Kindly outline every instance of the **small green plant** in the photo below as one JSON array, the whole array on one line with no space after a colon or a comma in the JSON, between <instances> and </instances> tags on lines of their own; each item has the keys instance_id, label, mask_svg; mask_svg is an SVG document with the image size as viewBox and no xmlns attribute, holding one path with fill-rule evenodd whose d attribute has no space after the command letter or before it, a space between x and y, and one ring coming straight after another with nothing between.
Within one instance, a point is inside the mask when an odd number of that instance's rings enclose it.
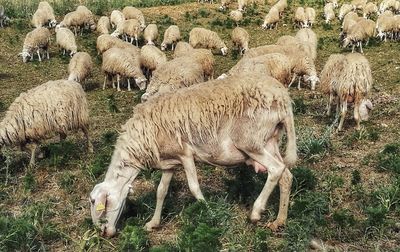
<instances>
[{"instance_id":1,"label":"small green plant","mask_svg":"<svg viewBox=\"0 0 400 252\"><path fill-rule=\"evenodd\" d=\"M304 104L304 99L302 98L296 98L293 100L294 104L294 114L296 115L301 114L305 114L306 112L307 107L305 103Z\"/></svg>"},{"instance_id":2,"label":"small green plant","mask_svg":"<svg viewBox=\"0 0 400 252\"><path fill-rule=\"evenodd\" d=\"M209 10L202 8L201 7L198 11L198 15L203 18L206 18L210 16L211 12Z\"/></svg>"},{"instance_id":3,"label":"small green plant","mask_svg":"<svg viewBox=\"0 0 400 252\"><path fill-rule=\"evenodd\" d=\"M223 21L217 17L217 18L212 19L210 22L210 26L212 27L219 26L223 26Z\"/></svg>"},{"instance_id":4,"label":"small green plant","mask_svg":"<svg viewBox=\"0 0 400 252\"><path fill-rule=\"evenodd\" d=\"M367 215L368 219L367 220L367 225L370 226L379 227L383 226L386 222L387 210L382 207L368 207L365 211Z\"/></svg>"},{"instance_id":5,"label":"small green plant","mask_svg":"<svg viewBox=\"0 0 400 252\"><path fill-rule=\"evenodd\" d=\"M73 192L74 184L76 180L76 176L71 173L72 172L67 171L63 173L59 179L59 184L62 189L69 193Z\"/></svg>"},{"instance_id":6,"label":"small green plant","mask_svg":"<svg viewBox=\"0 0 400 252\"><path fill-rule=\"evenodd\" d=\"M119 247L121 251L148 251L149 246L149 242L147 234L143 228L144 227L140 227L129 225L127 225L123 230L121 234L119 235L121 236L120 241Z\"/></svg>"},{"instance_id":7,"label":"small green plant","mask_svg":"<svg viewBox=\"0 0 400 252\"><path fill-rule=\"evenodd\" d=\"M58 143L50 143L47 145L43 146L42 151L43 149L45 159L44 161L53 167L64 166L71 163L75 160L79 159L80 151L80 150L73 142L65 140L62 140Z\"/></svg>"},{"instance_id":8,"label":"small green plant","mask_svg":"<svg viewBox=\"0 0 400 252\"><path fill-rule=\"evenodd\" d=\"M91 176L95 178L97 178L103 174L106 171L107 167L111 160L110 154L106 153L101 153L97 155L96 156L94 160L88 167L88 171Z\"/></svg>"},{"instance_id":9,"label":"small green plant","mask_svg":"<svg viewBox=\"0 0 400 252\"><path fill-rule=\"evenodd\" d=\"M165 15L161 17L157 22L157 24L160 24L162 26L167 26L174 25L176 24L173 19L169 16L167 15Z\"/></svg>"},{"instance_id":10,"label":"small green plant","mask_svg":"<svg viewBox=\"0 0 400 252\"><path fill-rule=\"evenodd\" d=\"M356 221L354 217L348 209L341 209L336 211L335 211L332 216L333 221L342 228L344 228L352 226L356 223Z\"/></svg>"},{"instance_id":11,"label":"small green plant","mask_svg":"<svg viewBox=\"0 0 400 252\"><path fill-rule=\"evenodd\" d=\"M387 144L384 148L378 155L378 159L377 166L378 170L384 170L391 171L397 174L400 174L400 143L390 143L392 144Z\"/></svg>"},{"instance_id":12,"label":"small green plant","mask_svg":"<svg viewBox=\"0 0 400 252\"><path fill-rule=\"evenodd\" d=\"M118 108L117 103L115 99L115 95L113 94L112 94L108 96L107 99L108 104L108 108L111 113L118 113L121 111Z\"/></svg>"},{"instance_id":13,"label":"small green plant","mask_svg":"<svg viewBox=\"0 0 400 252\"><path fill-rule=\"evenodd\" d=\"M353 185L357 185L361 183L361 175L359 171L360 170L355 169L357 170L352 171L352 175L351 184Z\"/></svg>"},{"instance_id":14,"label":"small green plant","mask_svg":"<svg viewBox=\"0 0 400 252\"><path fill-rule=\"evenodd\" d=\"M306 129L300 133L298 144L299 151L302 156L309 160L314 161L319 158L323 156L327 153L331 146L331 141L330 137L332 129L331 127L328 127L322 135L318 135L310 129Z\"/></svg>"},{"instance_id":15,"label":"small green plant","mask_svg":"<svg viewBox=\"0 0 400 252\"><path fill-rule=\"evenodd\" d=\"M331 24L323 23L322 25L324 30L326 31L331 30L333 29Z\"/></svg>"},{"instance_id":16,"label":"small green plant","mask_svg":"<svg viewBox=\"0 0 400 252\"><path fill-rule=\"evenodd\" d=\"M223 23L223 26L227 29L231 29L235 26L235 22L230 18L229 17L225 19Z\"/></svg>"},{"instance_id":17,"label":"small green plant","mask_svg":"<svg viewBox=\"0 0 400 252\"><path fill-rule=\"evenodd\" d=\"M255 239L255 251L268 251L270 250L268 246L268 237L270 236L270 232L263 228L257 228L255 234L256 238Z\"/></svg>"},{"instance_id":18,"label":"small green plant","mask_svg":"<svg viewBox=\"0 0 400 252\"><path fill-rule=\"evenodd\" d=\"M297 167L291 170L293 176L292 190L297 193L301 192L314 190L317 184L317 179L314 173L311 169L304 167Z\"/></svg>"},{"instance_id":19,"label":"small green plant","mask_svg":"<svg viewBox=\"0 0 400 252\"><path fill-rule=\"evenodd\" d=\"M34 177L30 171L28 171L24 177L23 182L24 180L24 190L27 191L34 191L36 187L36 181Z\"/></svg>"}]
</instances>

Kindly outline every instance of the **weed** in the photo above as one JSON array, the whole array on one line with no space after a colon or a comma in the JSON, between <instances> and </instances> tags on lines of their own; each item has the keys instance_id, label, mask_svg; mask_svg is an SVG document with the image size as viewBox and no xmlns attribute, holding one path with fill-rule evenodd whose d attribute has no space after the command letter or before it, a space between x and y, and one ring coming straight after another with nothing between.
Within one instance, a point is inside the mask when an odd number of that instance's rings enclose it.
<instances>
[{"instance_id":1,"label":"weed","mask_svg":"<svg viewBox=\"0 0 400 252\"><path fill-rule=\"evenodd\" d=\"M331 24L328 24L324 22L322 25L323 29L326 31L332 30L333 29Z\"/></svg>"},{"instance_id":2,"label":"weed","mask_svg":"<svg viewBox=\"0 0 400 252\"><path fill-rule=\"evenodd\" d=\"M314 173L311 169L304 167L297 167L291 170L293 176L292 191L297 193L301 192L314 190L317 184L317 179Z\"/></svg>"},{"instance_id":3,"label":"weed","mask_svg":"<svg viewBox=\"0 0 400 252\"><path fill-rule=\"evenodd\" d=\"M361 183L362 182L361 180L361 176L359 170L355 169L357 170L352 171L352 175L351 184L353 185L357 185Z\"/></svg>"},{"instance_id":4,"label":"weed","mask_svg":"<svg viewBox=\"0 0 400 252\"><path fill-rule=\"evenodd\" d=\"M301 114L305 114L306 112L307 107L305 103L304 104L304 99L302 98L296 98L294 99L293 100L294 104L293 108L294 106L294 114L296 115Z\"/></svg>"},{"instance_id":5,"label":"weed","mask_svg":"<svg viewBox=\"0 0 400 252\"><path fill-rule=\"evenodd\" d=\"M382 207L367 207L365 211L367 215L368 219L367 220L367 225L370 226L379 227L384 225L386 220L387 210Z\"/></svg>"},{"instance_id":6,"label":"weed","mask_svg":"<svg viewBox=\"0 0 400 252\"><path fill-rule=\"evenodd\" d=\"M118 113L121 111L118 108L114 93L112 94L108 96L107 95L108 108L111 113Z\"/></svg>"},{"instance_id":7,"label":"weed","mask_svg":"<svg viewBox=\"0 0 400 252\"><path fill-rule=\"evenodd\" d=\"M255 251L268 251L270 250L268 246L268 237L270 236L270 232L263 228L257 228L255 234Z\"/></svg>"},{"instance_id":8,"label":"weed","mask_svg":"<svg viewBox=\"0 0 400 252\"><path fill-rule=\"evenodd\" d=\"M379 140L380 134L378 129L376 128L370 127L364 128L364 127L359 130L353 132L350 136L345 139L344 144L347 146L353 146L356 142L364 140L375 141Z\"/></svg>"},{"instance_id":9,"label":"weed","mask_svg":"<svg viewBox=\"0 0 400 252\"><path fill-rule=\"evenodd\" d=\"M127 225L123 230L120 235L121 236L119 245L120 251L147 251L149 246L149 242L148 238L147 233L142 227L133 226L131 225Z\"/></svg>"},{"instance_id":10,"label":"weed","mask_svg":"<svg viewBox=\"0 0 400 252\"><path fill-rule=\"evenodd\" d=\"M217 17L218 18L215 18L210 21L210 25L212 28L216 26L223 26L223 21Z\"/></svg>"},{"instance_id":11,"label":"weed","mask_svg":"<svg viewBox=\"0 0 400 252\"><path fill-rule=\"evenodd\" d=\"M387 211L388 212L393 209L400 207L400 178L398 178L398 179L388 186L384 187L378 189L372 193L372 201L373 205L379 206L381 208Z\"/></svg>"},{"instance_id":12,"label":"weed","mask_svg":"<svg viewBox=\"0 0 400 252\"><path fill-rule=\"evenodd\" d=\"M384 148L378 155L378 159L377 166L378 170L391 171L397 174L400 174L400 143L390 143L392 144L387 144Z\"/></svg>"},{"instance_id":13,"label":"weed","mask_svg":"<svg viewBox=\"0 0 400 252\"><path fill-rule=\"evenodd\" d=\"M110 163L111 159L110 154L108 153L101 153L97 155L96 156L94 160L88 167L88 171L91 176L95 178L97 178L105 172L107 168L107 165Z\"/></svg>"},{"instance_id":14,"label":"weed","mask_svg":"<svg viewBox=\"0 0 400 252\"><path fill-rule=\"evenodd\" d=\"M305 130L299 134L299 139L298 146L300 154L305 158L309 160L314 161L319 158L323 156L327 153L331 146L331 141L330 137L332 129L329 126L321 136L317 135L315 132L310 129Z\"/></svg>"},{"instance_id":15,"label":"weed","mask_svg":"<svg viewBox=\"0 0 400 252\"><path fill-rule=\"evenodd\" d=\"M252 19L247 17L243 19L240 23L241 26L247 26L251 24Z\"/></svg>"},{"instance_id":16,"label":"weed","mask_svg":"<svg viewBox=\"0 0 400 252\"><path fill-rule=\"evenodd\" d=\"M253 4L246 8L246 16L258 16L260 13L258 9L257 5Z\"/></svg>"},{"instance_id":17,"label":"weed","mask_svg":"<svg viewBox=\"0 0 400 252\"><path fill-rule=\"evenodd\" d=\"M208 10L203 8L200 8L198 11L198 15L203 18L205 18L210 17L208 16L212 13Z\"/></svg>"},{"instance_id":18,"label":"weed","mask_svg":"<svg viewBox=\"0 0 400 252\"><path fill-rule=\"evenodd\" d=\"M25 191L29 191L31 192L35 190L36 186L36 181L34 177L30 171L28 171L24 177L23 181L24 185L24 189Z\"/></svg>"},{"instance_id":19,"label":"weed","mask_svg":"<svg viewBox=\"0 0 400 252\"><path fill-rule=\"evenodd\" d=\"M333 221L342 228L346 228L355 225L356 221L354 217L348 209L342 209L335 211L332 216Z\"/></svg>"},{"instance_id":20,"label":"weed","mask_svg":"<svg viewBox=\"0 0 400 252\"><path fill-rule=\"evenodd\" d=\"M76 180L76 176L72 174L68 171L67 171L63 173L59 179L59 184L62 189L69 193L73 192L74 190L74 184Z\"/></svg>"},{"instance_id":21,"label":"weed","mask_svg":"<svg viewBox=\"0 0 400 252\"><path fill-rule=\"evenodd\" d=\"M42 147L43 153L44 153L45 161L49 165L54 167L63 166L67 165L75 160L79 159L80 150L74 143L70 141L66 141L62 140L61 142L57 143L49 143L49 144Z\"/></svg>"},{"instance_id":22,"label":"weed","mask_svg":"<svg viewBox=\"0 0 400 252\"><path fill-rule=\"evenodd\" d=\"M157 22L157 24L161 25L162 26L167 26L174 25L176 24L172 18L167 15L165 15L160 18L159 19Z\"/></svg>"}]
</instances>

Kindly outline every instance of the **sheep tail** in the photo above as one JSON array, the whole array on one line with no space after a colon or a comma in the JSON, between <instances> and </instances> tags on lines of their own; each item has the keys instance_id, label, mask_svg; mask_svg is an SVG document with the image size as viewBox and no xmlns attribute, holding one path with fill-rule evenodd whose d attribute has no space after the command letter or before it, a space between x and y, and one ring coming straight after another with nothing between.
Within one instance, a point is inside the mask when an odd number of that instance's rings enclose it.
<instances>
[{"instance_id":1,"label":"sheep tail","mask_svg":"<svg viewBox=\"0 0 400 252\"><path fill-rule=\"evenodd\" d=\"M286 116L283 121L284 126L286 130L287 136L287 144L286 148L284 161L287 166L290 167L294 165L296 163L297 159L297 151L296 138L294 122L294 118L293 113L291 108L290 107L288 113Z\"/></svg>"}]
</instances>

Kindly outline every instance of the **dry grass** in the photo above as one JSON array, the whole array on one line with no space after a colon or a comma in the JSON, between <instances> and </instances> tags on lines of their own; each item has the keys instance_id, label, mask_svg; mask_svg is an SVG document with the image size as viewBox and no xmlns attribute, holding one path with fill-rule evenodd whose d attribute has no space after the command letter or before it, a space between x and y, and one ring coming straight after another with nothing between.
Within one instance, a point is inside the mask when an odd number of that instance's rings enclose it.
<instances>
[{"instance_id":1,"label":"dry grass","mask_svg":"<svg viewBox=\"0 0 400 252\"><path fill-rule=\"evenodd\" d=\"M52 166L47 157L41 160L36 167L30 170L35 181L33 190L24 189L27 155L15 149L9 156L12 164L8 184L4 186L5 174L1 174L0 199L0 210L19 217L30 206L36 203L48 203L53 213L48 222L56 226L60 237L43 243L51 251L70 251L94 244L89 250L95 251L97 246L113 251L119 242L119 236L104 242L96 233L86 232L92 230L87 197L94 185L103 179L89 174L88 169L101 154L108 158L112 153L112 143L107 143L101 139L108 132L117 132L122 124L130 117L132 108L138 101L138 92L116 92L110 88L104 91L100 88L103 80L100 70L100 60L95 51L95 34L87 34L77 39L79 50L90 52L96 64L87 88L91 119L91 133L94 140L95 154L89 156L84 150L84 141L81 135L71 135L67 139L78 152L78 158ZM332 213L343 208L349 209L359 223L367 218L363 205L370 192L390 182L393 173L377 171L374 167L374 157L387 143L399 142L400 104L398 99L400 92L399 59L400 43L388 42L365 48L365 55L371 63L374 80L373 100L375 105L370 121L363 126L365 131L379 130L379 138L354 137L354 123L349 115L344 126L344 132L330 135L330 149L323 155L301 160L299 165L310 167L314 172L318 180L316 191L329 194L329 213L326 217L328 224L312 234L322 239L325 243L340 249L367 250L378 248L385 250L395 250L397 233L391 229L384 234L376 232L372 235L363 227L347 227L348 234L355 234L356 238L343 239L337 235L338 230L331 218ZM23 63L17 56L21 49L25 34L30 30L28 19L15 19L11 27L0 30L0 119L4 116L5 110L20 93L49 80L66 78L69 59L61 56L55 45L51 47L50 61ZM230 34L232 28L210 25L217 19L224 21L228 16L216 10L218 5L189 3L180 5L142 8L148 23L157 22L162 35L171 20L178 24L185 37L192 27L203 26L216 30L232 49ZM179 172L173 183L163 216L163 228L148 235L152 246L168 243L175 243L182 225L180 215L183 209L195 202L187 187L183 173ZM310 128L317 137L322 135L333 120L324 114L327 99L317 89L315 93L307 89L290 91L294 98L303 100L306 110L295 116L299 139L308 137L305 133ZM231 227L221 239L222 247L239 250L250 250L255 248L257 241L253 239L259 228L246 221L252 199L246 199L245 203L236 198L231 201L234 207ZM129 210L121 222L123 226L127 218L138 218L140 226L150 218L155 204L154 196L156 175L145 175L135 182L136 194L131 198ZM267 8L258 8L259 14L251 17L251 24L245 27L251 35L251 47L275 42L280 35L294 35L291 23L291 13L299 3L295 2L288 11L285 26L280 23L277 30L262 31L256 23L264 17ZM200 183L207 195L211 198L226 194L231 188L225 184L225 180L235 178L235 170L206 167L200 170ZM319 72L330 54L344 52L338 45L339 23L335 21L331 30L324 30L321 23L316 24L315 30L320 38L320 45L316 64ZM268 233L268 248L272 250L283 250L287 241L287 232L272 234ZM216 56L217 67L216 76L226 71L238 61L230 53L227 57ZM357 196L351 181L354 169L360 170L362 185L361 196ZM199 15L189 22L185 16L185 12L196 13L200 7L210 11L210 15L204 18ZM277 200L273 198L261 224L276 215ZM113 94L120 113L110 113L107 98ZM52 1L56 5L67 4L74 5L74 1ZM390 214L389 219L398 220L399 212ZM0 169L6 165L5 158L0 157ZM322 9L319 5L317 14L320 22ZM24 1L29 3L26 8L26 13L30 13L30 1ZM345 144L350 138L352 142Z\"/></svg>"}]
</instances>

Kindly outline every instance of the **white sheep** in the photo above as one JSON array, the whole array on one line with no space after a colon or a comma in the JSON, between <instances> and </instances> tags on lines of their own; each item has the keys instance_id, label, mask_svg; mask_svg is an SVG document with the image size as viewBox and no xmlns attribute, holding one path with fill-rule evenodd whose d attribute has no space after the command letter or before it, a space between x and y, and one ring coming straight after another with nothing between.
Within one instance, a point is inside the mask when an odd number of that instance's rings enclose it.
<instances>
[{"instance_id":1,"label":"white sheep","mask_svg":"<svg viewBox=\"0 0 400 252\"><path fill-rule=\"evenodd\" d=\"M80 15L83 20L83 28L86 29L93 31L97 30L96 29L96 24L94 19L94 15L92 13L86 6L81 5L77 7L76 12ZM82 28L81 32L81 34L83 30Z\"/></svg>"},{"instance_id":2,"label":"white sheep","mask_svg":"<svg viewBox=\"0 0 400 252\"><path fill-rule=\"evenodd\" d=\"M38 5L38 10L41 10L45 12L46 14L47 22L44 23L50 27L55 27L57 24L57 22L55 18L54 11L50 4L46 1L40 1Z\"/></svg>"},{"instance_id":3,"label":"white sheep","mask_svg":"<svg viewBox=\"0 0 400 252\"><path fill-rule=\"evenodd\" d=\"M108 77L117 75L117 91L121 91L120 86L120 78L123 77L127 78L128 86L128 91L131 91L130 78L134 78L136 84L140 90L144 90L146 85L147 80L143 74L140 67L140 54L135 58L129 53L124 49L116 48L112 48L103 53L102 70L105 75L103 89L105 89L106 84Z\"/></svg>"},{"instance_id":4,"label":"white sheep","mask_svg":"<svg viewBox=\"0 0 400 252\"><path fill-rule=\"evenodd\" d=\"M189 34L189 44L194 48L198 48L198 47L210 49L218 49L221 51L222 55L226 55L228 50L225 43L223 41L218 35L216 32L203 28L196 27L191 30Z\"/></svg>"},{"instance_id":5,"label":"white sheep","mask_svg":"<svg viewBox=\"0 0 400 252\"><path fill-rule=\"evenodd\" d=\"M317 35L309 28L305 28L301 29L296 33L295 38L297 39L304 45L305 51L311 59L315 61L317 57L317 53L318 41Z\"/></svg>"},{"instance_id":6,"label":"white sheep","mask_svg":"<svg viewBox=\"0 0 400 252\"><path fill-rule=\"evenodd\" d=\"M297 160L296 139L292 106L292 101L286 88L272 77L256 74L211 81L160 95L142 104L135 106L132 118L127 121L120 132L111 161L103 182L96 185L90 194L91 215L94 224L99 227L103 235L110 237L116 234L117 223L135 179L141 170L156 167L162 171L162 177L157 192L157 202L153 218L145 226L150 231L160 226L162 206L176 166L183 165L191 192L197 200L204 200L198 181L195 160L217 165L230 166L248 163L254 165L254 172L268 172L268 179L254 205L250 218L253 222L259 221L268 200L276 185L280 188L280 206L277 219L266 226L275 231L286 223L289 204L292 176L288 167L293 166ZM287 141L285 157L281 156L279 147L281 134L285 131Z\"/></svg>"},{"instance_id":7,"label":"white sheep","mask_svg":"<svg viewBox=\"0 0 400 252\"><path fill-rule=\"evenodd\" d=\"M130 43L126 42L123 41L108 34L103 34L98 37L96 42L96 46L98 54L101 54L113 47L121 48L122 49L126 49L130 51L133 57L137 57L137 55L140 55L140 49Z\"/></svg>"},{"instance_id":8,"label":"white sheep","mask_svg":"<svg viewBox=\"0 0 400 252\"><path fill-rule=\"evenodd\" d=\"M93 148L90 141L89 134L89 111L85 93L80 84L72 81L61 80L47 82L34 88L20 94L10 106L3 119L0 123L0 148L3 146L26 146L31 152L30 165L35 165L35 154L37 146L39 142L48 138L55 134L59 134L61 139L65 138L68 132L79 129L83 131L86 137L88 151L93 153Z\"/></svg>"},{"instance_id":9,"label":"white sheep","mask_svg":"<svg viewBox=\"0 0 400 252\"><path fill-rule=\"evenodd\" d=\"M66 14L64 17L63 21L57 26L60 27L65 27L71 29L75 30L74 31L75 36L77 36L77 33L79 29L82 36L82 34L84 29L87 28L93 31L96 29L96 25L94 21L94 17L92 13L86 7L82 6L78 6L77 10L74 11Z\"/></svg>"},{"instance_id":10,"label":"white sheep","mask_svg":"<svg viewBox=\"0 0 400 252\"><path fill-rule=\"evenodd\" d=\"M39 27L28 33L25 38L22 51L19 55L23 57L23 61L25 64L28 60L28 57L30 57L30 60L33 60L34 53L36 52L40 61L45 57L44 52L46 52L47 59L49 59L49 54L48 50L50 45L51 35L50 31L46 28L42 27ZM41 50L44 51L42 58L40 54Z\"/></svg>"},{"instance_id":11,"label":"white sheep","mask_svg":"<svg viewBox=\"0 0 400 252\"><path fill-rule=\"evenodd\" d=\"M68 71L69 75L68 80L73 81L75 81L81 83L86 81L87 77L91 74L93 67L93 63L91 57L88 53L84 52L77 52L72 58L70 62L68 67Z\"/></svg>"},{"instance_id":12,"label":"white sheep","mask_svg":"<svg viewBox=\"0 0 400 252\"><path fill-rule=\"evenodd\" d=\"M338 6L338 0L327 0L324 2L328 3L332 3L334 8L337 8Z\"/></svg>"},{"instance_id":13,"label":"white sheep","mask_svg":"<svg viewBox=\"0 0 400 252\"><path fill-rule=\"evenodd\" d=\"M400 29L399 24L397 20L396 16L390 15L389 14L383 15L382 13L382 15L378 17L376 24L377 36L382 40L387 41L387 37L390 36L392 37L390 38L394 38L394 33Z\"/></svg>"},{"instance_id":14,"label":"white sheep","mask_svg":"<svg viewBox=\"0 0 400 252\"><path fill-rule=\"evenodd\" d=\"M328 24L330 24L333 19L335 18L334 5L331 3L329 3L325 5L324 8L325 23Z\"/></svg>"},{"instance_id":15,"label":"white sheep","mask_svg":"<svg viewBox=\"0 0 400 252\"><path fill-rule=\"evenodd\" d=\"M177 43L174 51L173 58L175 58L186 55L194 49L189 43L182 41L181 41Z\"/></svg>"},{"instance_id":16,"label":"white sheep","mask_svg":"<svg viewBox=\"0 0 400 252\"><path fill-rule=\"evenodd\" d=\"M110 33L111 25L110 20L107 16L103 16L98 20L97 27L97 32L100 34L108 34Z\"/></svg>"},{"instance_id":17,"label":"white sheep","mask_svg":"<svg viewBox=\"0 0 400 252\"><path fill-rule=\"evenodd\" d=\"M299 28L304 28L308 27L308 20L306 16L305 11L303 7L297 7L297 8L295 12L294 18L295 26L297 26Z\"/></svg>"},{"instance_id":18,"label":"white sheep","mask_svg":"<svg viewBox=\"0 0 400 252\"><path fill-rule=\"evenodd\" d=\"M138 9L134 7L130 6L126 6L122 11L126 19L136 19L139 21L142 32L145 28L146 27L145 20L143 13Z\"/></svg>"},{"instance_id":19,"label":"white sheep","mask_svg":"<svg viewBox=\"0 0 400 252\"><path fill-rule=\"evenodd\" d=\"M125 36L125 41L132 43L134 39L137 47L138 45L138 40L141 33L141 29L139 21L136 19L129 19L124 21L121 27L117 27L117 29L110 35L116 37L123 35L124 38Z\"/></svg>"},{"instance_id":20,"label":"white sheep","mask_svg":"<svg viewBox=\"0 0 400 252\"><path fill-rule=\"evenodd\" d=\"M197 62L190 57L184 57L179 57L172 60L167 63L162 65L156 70L154 72L151 80L147 87L146 92L141 96L142 103L147 101L156 94L161 94L169 91L176 90L181 88L186 87L199 83L204 82L204 73L201 64Z\"/></svg>"},{"instance_id":21,"label":"white sheep","mask_svg":"<svg viewBox=\"0 0 400 252\"><path fill-rule=\"evenodd\" d=\"M279 22L280 14L279 15L279 10L277 7L273 6L269 11L267 15L265 16L264 21L261 27L263 28L261 29L271 29L275 27L276 28L278 27L277 23Z\"/></svg>"},{"instance_id":22,"label":"white sheep","mask_svg":"<svg viewBox=\"0 0 400 252\"><path fill-rule=\"evenodd\" d=\"M144 32L143 36L148 45L155 45L154 41L158 38L158 29L156 24L149 24L144 31Z\"/></svg>"},{"instance_id":23,"label":"white sheep","mask_svg":"<svg viewBox=\"0 0 400 252\"><path fill-rule=\"evenodd\" d=\"M110 18L110 20L112 28L114 28L118 29L122 25L125 20L126 19L124 15L121 11L117 10L113 10L111 13Z\"/></svg>"},{"instance_id":24,"label":"white sheep","mask_svg":"<svg viewBox=\"0 0 400 252\"><path fill-rule=\"evenodd\" d=\"M76 52L77 54L77 46L76 42L75 37L72 31L67 28L61 27L57 27L56 30L56 42L61 50L63 50L63 54L64 56L67 51L71 52L69 54L71 58Z\"/></svg>"},{"instance_id":25,"label":"white sheep","mask_svg":"<svg viewBox=\"0 0 400 252\"><path fill-rule=\"evenodd\" d=\"M306 7L305 10L305 14L308 26L312 27L314 25L316 17L316 13L314 8L308 7Z\"/></svg>"},{"instance_id":26,"label":"white sheep","mask_svg":"<svg viewBox=\"0 0 400 252\"><path fill-rule=\"evenodd\" d=\"M222 12L223 10L227 9L227 7L231 4L232 0L221 0L221 4L219 8Z\"/></svg>"},{"instance_id":27,"label":"white sheep","mask_svg":"<svg viewBox=\"0 0 400 252\"><path fill-rule=\"evenodd\" d=\"M174 50L174 44L175 46L177 42L180 41L181 37L179 27L175 25L172 25L168 27L165 32L164 35L163 41L161 45L161 50L167 50L165 49L169 46L167 45L172 45L172 50Z\"/></svg>"},{"instance_id":28,"label":"white sheep","mask_svg":"<svg viewBox=\"0 0 400 252\"><path fill-rule=\"evenodd\" d=\"M352 0L351 3L351 4L353 7L354 12L356 10L362 10L365 5L366 5L367 1L368 0Z\"/></svg>"},{"instance_id":29,"label":"white sheep","mask_svg":"<svg viewBox=\"0 0 400 252\"><path fill-rule=\"evenodd\" d=\"M351 12L353 10L353 6L349 4L345 3L344 3L341 7L339 11L339 15L338 16L339 20L341 20L345 17L347 13Z\"/></svg>"},{"instance_id":30,"label":"white sheep","mask_svg":"<svg viewBox=\"0 0 400 252\"><path fill-rule=\"evenodd\" d=\"M209 80L214 78L214 74L215 60L211 50L207 49L194 49L189 45L190 47L186 48L185 50L181 50L180 52L175 51L174 58L176 58L184 56L190 57L193 61L195 61L201 65L204 74L204 78L205 80Z\"/></svg>"},{"instance_id":31,"label":"white sheep","mask_svg":"<svg viewBox=\"0 0 400 252\"><path fill-rule=\"evenodd\" d=\"M231 19L235 22L237 26L239 26L239 22L243 20L243 13L241 11L237 10L232 10L229 15Z\"/></svg>"},{"instance_id":32,"label":"white sheep","mask_svg":"<svg viewBox=\"0 0 400 252\"><path fill-rule=\"evenodd\" d=\"M238 0L238 11L242 12L246 9L247 5L249 5L251 0Z\"/></svg>"},{"instance_id":33,"label":"white sheep","mask_svg":"<svg viewBox=\"0 0 400 252\"><path fill-rule=\"evenodd\" d=\"M369 17L375 13L376 15L378 12L378 8L376 4L372 2L369 2L364 6L363 11L363 16L364 18L368 18Z\"/></svg>"},{"instance_id":34,"label":"white sheep","mask_svg":"<svg viewBox=\"0 0 400 252\"><path fill-rule=\"evenodd\" d=\"M286 8L288 7L287 0L279 0L279 1L275 3L276 4L272 6L272 8L276 8L278 10L279 16L282 16L283 13Z\"/></svg>"},{"instance_id":35,"label":"white sheep","mask_svg":"<svg viewBox=\"0 0 400 252\"><path fill-rule=\"evenodd\" d=\"M152 72L158 68L161 65L167 62L167 58L164 52L163 52L159 49L153 45L146 45L141 48L140 57L140 63L146 74L147 79L151 79L149 77L151 76Z\"/></svg>"},{"instance_id":36,"label":"white sheep","mask_svg":"<svg viewBox=\"0 0 400 252\"><path fill-rule=\"evenodd\" d=\"M328 60L321 74L321 83L323 92L330 94L327 113L329 116L331 111L331 106L335 100L336 101L337 107L336 113L340 115L340 120L338 128L338 132L342 130L343 125L347 110L347 103L354 103L354 118L356 122L356 129L360 130L360 122L368 119L368 113L372 106L372 102L368 99L373 82L372 78L371 69L368 60L360 54L356 53L352 53L345 56L343 55L331 55Z\"/></svg>"},{"instance_id":37,"label":"white sheep","mask_svg":"<svg viewBox=\"0 0 400 252\"><path fill-rule=\"evenodd\" d=\"M5 15L5 10L3 6L1 4L0 7L0 26L1 28L8 24L10 22L10 18L9 17Z\"/></svg>"},{"instance_id":38,"label":"white sheep","mask_svg":"<svg viewBox=\"0 0 400 252\"><path fill-rule=\"evenodd\" d=\"M231 36L233 44L239 51L240 55L243 55L249 48L249 44L250 36L246 30L242 28L238 27L236 27L232 32Z\"/></svg>"}]
</instances>

